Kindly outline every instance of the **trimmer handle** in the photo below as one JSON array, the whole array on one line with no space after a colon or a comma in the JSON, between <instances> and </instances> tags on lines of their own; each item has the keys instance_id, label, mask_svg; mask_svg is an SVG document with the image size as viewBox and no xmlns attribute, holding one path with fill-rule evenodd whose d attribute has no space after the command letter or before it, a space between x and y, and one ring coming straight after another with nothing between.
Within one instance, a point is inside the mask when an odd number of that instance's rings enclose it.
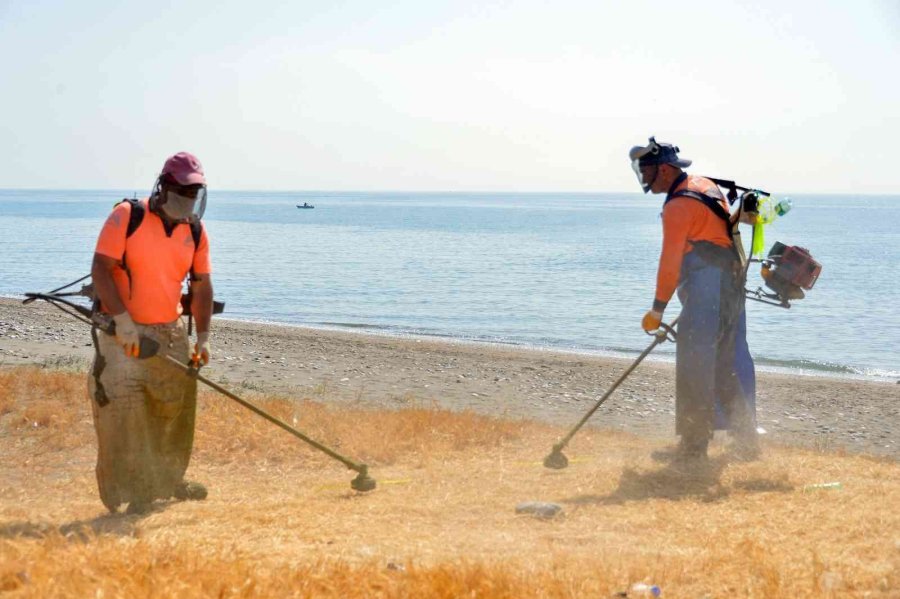
<instances>
[{"instance_id":1,"label":"trimmer handle","mask_svg":"<svg viewBox=\"0 0 900 599\"><path fill-rule=\"evenodd\" d=\"M155 356L159 353L160 343L150 337L140 336L138 359L147 359ZM96 327L105 333L114 336L116 328L115 322L108 314L96 313L92 317L92 321Z\"/></svg>"},{"instance_id":2,"label":"trimmer handle","mask_svg":"<svg viewBox=\"0 0 900 599\"><path fill-rule=\"evenodd\" d=\"M646 334L657 338L660 343L667 340L674 343L677 342L677 336L674 328L677 318L671 325L663 322L660 323L659 328L655 331L645 331Z\"/></svg>"}]
</instances>

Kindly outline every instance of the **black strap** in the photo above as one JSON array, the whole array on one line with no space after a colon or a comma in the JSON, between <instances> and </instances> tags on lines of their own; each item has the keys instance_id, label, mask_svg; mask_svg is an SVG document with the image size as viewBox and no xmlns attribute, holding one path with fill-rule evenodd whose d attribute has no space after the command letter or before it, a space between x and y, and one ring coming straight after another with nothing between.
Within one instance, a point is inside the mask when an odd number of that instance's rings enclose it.
<instances>
[{"instance_id":1,"label":"black strap","mask_svg":"<svg viewBox=\"0 0 900 599\"><path fill-rule=\"evenodd\" d=\"M705 205L718 217L726 223L726 227L731 235L731 231L730 227L731 223L729 214L716 199L706 194L691 190L682 190L670 195L666 200L666 203L672 199L680 197L688 197L700 201Z\"/></svg>"},{"instance_id":2,"label":"black strap","mask_svg":"<svg viewBox=\"0 0 900 599\"><path fill-rule=\"evenodd\" d=\"M704 177L729 190L727 197L730 204L734 203L738 197L738 190L745 192L753 192L766 197L770 196L769 192L758 189L753 189L738 185L734 181L721 179L710 177Z\"/></svg>"},{"instance_id":3,"label":"black strap","mask_svg":"<svg viewBox=\"0 0 900 599\"><path fill-rule=\"evenodd\" d=\"M131 209L128 226L126 232L126 239L133 235L141 224L145 215L144 207L140 200L134 199L126 199L122 202L127 202L131 205Z\"/></svg>"},{"instance_id":4,"label":"black strap","mask_svg":"<svg viewBox=\"0 0 900 599\"><path fill-rule=\"evenodd\" d=\"M137 198L127 199L122 200L130 204L130 212L128 225L126 231L126 248L123 252L122 259L122 264L129 281L129 290L131 287L131 276L130 271L127 265L127 239L135 233L143 221L145 214L145 210L143 204Z\"/></svg>"},{"instance_id":5,"label":"black strap","mask_svg":"<svg viewBox=\"0 0 900 599\"><path fill-rule=\"evenodd\" d=\"M703 193L692 190L683 190L675 191L687 177L687 173L682 173L676 180L670 188L663 206L673 199L680 197L687 197L701 202L715 214L718 218L724 222L727 234L731 243L731 248L728 252L739 258L738 262L740 265L740 255L735 242L731 219L729 213L716 198ZM718 185L720 180L710 179ZM697 241L692 242L696 247Z\"/></svg>"},{"instance_id":6,"label":"black strap","mask_svg":"<svg viewBox=\"0 0 900 599\"><path fill-rule=\"evenodd\" d=\"M688 176L686 172L681 172L672 184L668 190L666 198L664 205L669 201L677 188L686 180Z\"/></svg>"},{"instance_id":7,"label":"black strap","mask_svg":"<svg viewBox=\"0 0 900 599\"><path fill-rule=\"evenodd\" d=\"M688 177L687 173L682 172L675 180L668 190L663 206L673 199L680 197L688 197L699 201L708 207L718 217L725 222L729 237L732 236L730 214L722 206L716 198L703 193L691 190L682 190L676 191L678 188ZM720 180L711 179L714 183L719 184Z\"/></svg>"},{"instance_id":8,"label":"black strap","mask_svg":"<svg viewBox=\"0 0 900 599\"><path fill-rule=\"evenodd\" d=\"M195 251L199 248L202 232L202 226L200 221L194 221L190 223L191 234L194 242Z\"/></svg>"},{"instance_id":9,"label":"black strap","mask_svg":"<svg viewBox=\"0 0 900 599\"><path fill-rule=\"evenodd\" d=\"M719 179L711 177L704 177L714 182L715 184L728 190L727 197L730 206L738 199L738 188L746 190L747 189L736 185L734 181Z\"/></svg>"},{"instance_id":10,"label":"black strap","mask_svg":"<svg viewBox=\"0 0 900 599\"><path fill-rule=\"evenodd\" d=\"M145 215L145 208L141 201L136 199L123 199L131 205L128 227L126 231L126 239L132 236L142 223ZM202 225L200 221L194 221L189 224L195 248L195 252L199 247L202 234ZM178 223L168 223L164 220L163 222L167 235L171 236Z\"/></svg>"},{"instance_id":11,"label":"black strap","mask_svg":"<svg viewBox=\"0 0 900 599\"><path fill-rule=\"evenodd\" d=\"M93 343L95 350L95 358L92 373L95 383L95 391L94 398L99 407L104 407L109 403L109 399L101 380L102 373L106 365L106 360L100 351L98 335L96 326L91 326L91 334Z\"/></svg>"}]
</instances>

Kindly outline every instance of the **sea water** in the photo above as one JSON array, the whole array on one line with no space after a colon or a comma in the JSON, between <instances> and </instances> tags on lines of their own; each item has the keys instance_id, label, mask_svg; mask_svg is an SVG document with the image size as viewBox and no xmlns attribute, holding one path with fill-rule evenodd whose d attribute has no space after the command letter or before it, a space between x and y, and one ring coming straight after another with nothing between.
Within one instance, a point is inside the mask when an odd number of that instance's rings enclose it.
<instances>
[{"instance_id":1,"label":"sea water","mask_svg":"<svg viewBox=\"0 0 900 599\"><path fill-rule=\"evenodd\" d=\"M241 192L212 190L205 220L211 239L216 297L225 301L228 318L329 328L333 327L396 335L419 335L603 354L635 355L651 341L640 328L641 318L652 302L661 240L661 197L624 193ZM807 248L824 267L815 288L788 310L748 301L749 343L758 365L842 376L900 378L900 316L896 288L900 273L900 196L794 195L792 211L766 229L766 248L776 241ZM0 295L17 297L26 291L47 291L88 273L97 233L113 204L133 191L0 190ZM653 353L656 359L671 359L674 347L668 343ZM747 287L763 285L756 266L752 268ZM667 321L677 316L679 305L675 299L665 314ZM315 209L296 209L306 201Z\"/></svg>"}]
</instances>

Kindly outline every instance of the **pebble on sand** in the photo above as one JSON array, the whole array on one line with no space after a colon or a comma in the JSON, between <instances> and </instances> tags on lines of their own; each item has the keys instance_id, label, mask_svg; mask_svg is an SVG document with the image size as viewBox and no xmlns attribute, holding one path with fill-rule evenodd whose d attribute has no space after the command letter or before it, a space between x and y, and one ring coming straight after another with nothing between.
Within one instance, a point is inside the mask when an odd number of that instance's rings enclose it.
<instances>
[{"instance_id":1,"label":"pebble on sand","mask_svg":"<svg viewBox=\"0 0 900 599\"><path fill-rule=\"evenodd\" d=\"M517 504L515 510L517 514L529 514L539 518L552 518L562 513L562 506L558 504L554 503L535 501L529 501Z\"/></svg>"}]
</instances>

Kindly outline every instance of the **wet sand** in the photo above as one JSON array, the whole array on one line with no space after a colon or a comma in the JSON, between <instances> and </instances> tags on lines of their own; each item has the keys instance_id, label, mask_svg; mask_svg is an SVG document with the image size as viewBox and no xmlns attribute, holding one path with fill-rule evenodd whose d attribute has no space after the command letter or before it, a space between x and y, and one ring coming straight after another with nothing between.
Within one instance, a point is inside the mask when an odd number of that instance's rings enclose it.
<instances>
[{"instance_id":1,"label":"wet sand","mask_svg":"<svg viewBox=\"0 0 900 599\"><path fill-rule=\"evenodd\" d=\"M354 402L375 408L400 408L411 405L430 405L451 410L467 410L509 418L522 418L573 426L630 364L630 360L501 346L426 339L401 338L298 327L267 325L218 319L214 322L212 340L213 360L204 375L240 393L243 388L336 402ZM900 445L896 438L900 417L900 383L758 373L758 424L767 431L763 442L900 457ZM93 355L88 326L46 304L23 305L17 300L0 298L0 367L29 364L87 370ZM627 431L646 437L674 439L674 371L671 364L645 360L590 420L589 426Z\"/></svg>"}]
</instances>

